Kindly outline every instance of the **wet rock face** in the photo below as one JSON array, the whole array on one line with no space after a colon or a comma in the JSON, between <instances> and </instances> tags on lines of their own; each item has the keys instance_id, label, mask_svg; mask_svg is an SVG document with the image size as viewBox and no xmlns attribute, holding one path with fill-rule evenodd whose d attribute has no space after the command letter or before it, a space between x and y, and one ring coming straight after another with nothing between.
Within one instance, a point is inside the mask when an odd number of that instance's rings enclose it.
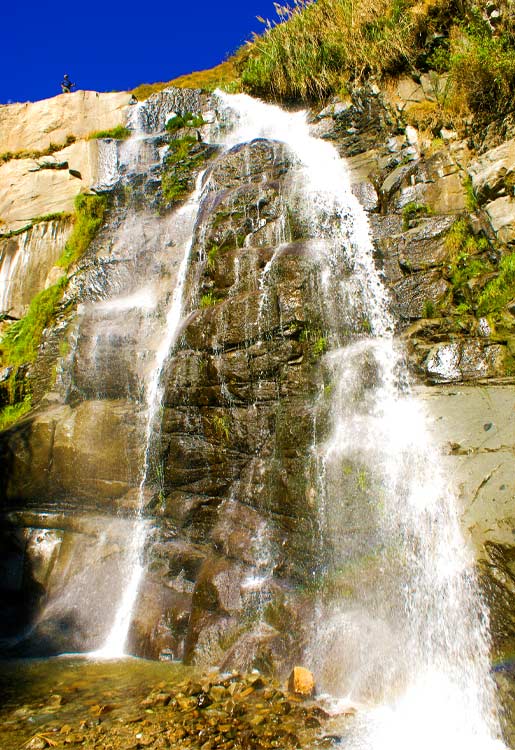
<instances>
[{"instance_id":1,"label":"wet rock face","mask_svg":"<svg viewBox=\"0 0 515 750\"><path fill-rule=\"evenodd\" d=\"M511 251L515 228L512 194L512 139L490 148L486 144L479 156L471 151L469 142L459 140L457 133L444 130L432 142L423 130L408 125L411 108L434 101L439 85L438 76L426 77L419 84L406 78L400 81L396 91L388 93L372 89L358 90L346 101L336 100L314 117L313 128L322 137L331 140L348 162L354 193L368 212L378 265L390 290L392 309L407 345L410 369L417 377L431 383L452 382L472 382L487 378L511 377L513 372L512 354L515 320L509 306L497 315L493 327L478 311L478 300L485 286L498 272L500 258Z\"/></svg>"},{"instance_id":2,"label":"wet rock face","mask_svg":"<svg viewBox=\"0 0 515 750\"><path fill-rule=\"evenodd\" d=\"M286 199L290 159L282 146L266 141L256 141L220 156L212 170L196 236L188 282L190 314L185 323L178 346L167 367L162 444L163 483L161 513L175 522L180 536L203 546L206 555L193 585L190 622L184 647L186 658L199 663L226 659L227 665L257 661L283 668L299 634L298 600L292 587L306 584L319 562L316 538L316 509L306 504L311 481L309 451L316 431L312 403L322 387L322 375L305 331L320 325L321 313L315 290L314 256L304 241L284 242L290 233ZM290 611L289 633L269 621L275 605Z\"/></svg>"},{"instance_id":3,"label":"wet rock face","mask_svg":"<svg viewBox=\"0 0 515 750\"><path fill-rule=\"evenodd\" d=\"M310 584L325 561L319 539L312 443L323 439L328 405L320 357L332 332L324 318L315 246L290 196L295 162L281 143L258 140L217 156L214 149L195 146L204 159L188 174L188 189L205 166L205 195L196 225L185 294L187 315L178 341L166 365L160 429L144 497L145 514L151 527L146 546L146 571L133 619L129 649L149 657L185 658L189 662L288 673L300 654L311 612ZM9 634L30 622L46 598L55 595L56 606L38 630L56 650L70 648L66 628L72 574L89 567L106 584L98 589L114 609L112 590L125 565L123 524L104 542L108 518L136 507L142 461L143 382L156 347L151 328L164 314L164 305L143 313L142 305L98 310L123 291L128 297L137 292L144 272L173 282L181 258L167 222L178 206L163 200L160 165L154 163L147 171L129 174L112 190L109 220L68 285L57 326L46 332L43 349L30 377L43 409L29 422L16 426L2 443L5 462L2 499L10 522L7 547ZM465 176L469 156L463 143L424 154L420 135L405 127L399 110L373 90L356 92L349 102L335 102L313 118L313 128L347 157L354 191L369 213L377 261L391 292L392 307L406 343L411 371L427 383L468 383L506 375L508 359L515 349L507 334L494 334L487 322L455 313L455 250L448 240L466 206ZM506 508L502 538L489 538L489 511L481 521L476 544L491 590L502 605L495 615L511 603L513 518ZM211 106L196 92L155 97L144 128L162 127L171 111ZM493 217L495 200L506 200L497 172L482 162L472 172ZM479 507L491 507L496 498L483 496L493 454L477 450ZM75 647L99 645L102 625L80 613L91 634ZM470 233L493 231L486 210L468 218ZM69 336L74 344L63 371L54 372L62 341ZM149 140L148 153L157 154L169 137L163 134ZM450 451L466 464L469 451ZM101 515L89 526L87 510ZM57 519L48 529L50 511ZM55 582L67 571L61 587ZM483 437L481 424L472 428ZM489 251L474 253L483 260Z\"/></svg>"},{"instance_id":4,"label":"wet rock face","mask_svg":"<svg viewBox=\"0 0 515 750\"><path fill-rule=\"evenodd\" d=\"M320 560L309 451L315 432L314 404L324 386L316 339L322 340L323 323L315 257L287 200L294 163L281 144L259 140L214 158L212 148L203 157L208 166L206 194L196 228L186 288L187 319L166 371L160 443L156 444L143 501L154 528L147 540L147 567L130 632L130 650L152 658L165 655L200 663L255 666L286 673L301 647L309 601L303 590ZM13 570L26 570L31 580L17 578L12 601L31 588L30 606L12 615L20 627L37 614L35 628L25 645L32 654L41 642L45 653L98 648L118 597L102 608L97 593L108 596L100 578L118 592L126 563L124 534L107 522L110 515L130 513L137 504L144 449L143 383L157 345L152 326L164 314L161 301L137 298L144 275L162 277L172 289L177 271L180 225L168 220L177 208L162 201L159 166L128 175L111 192L109 218L68 284L56 326L46 332L41 354L31 373L34 392L43 405L38 415L12 429L1 444L6 468L3 499L9 522L25 539L31 524L55 543L43 563L37 563L36 543L10 541L9 564ZM171 103L156 103L151 118L164 118ZM59 531L46 528L45 512L58 518ZM83 603L71 594L79 580L84 593ZM99 591L85 585L88 574ZM74 513L80 528L69 520Z\"/></svg>"}]
</instances>

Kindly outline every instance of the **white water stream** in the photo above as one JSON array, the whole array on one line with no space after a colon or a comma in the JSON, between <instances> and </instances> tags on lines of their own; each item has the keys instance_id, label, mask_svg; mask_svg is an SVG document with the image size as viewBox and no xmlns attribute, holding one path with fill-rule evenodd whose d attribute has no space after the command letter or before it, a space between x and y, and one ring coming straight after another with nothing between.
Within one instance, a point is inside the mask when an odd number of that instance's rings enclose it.
<instances>
[{"instance_id":1,"label":"white water stream","mask_svg":"<svg viewBox=\"0 0 515 750\"><path fill-rule=\"evenodd\" d=\"M113 659L125 656L129 631L141 581L144 571L144 550L148 526L143 516L146 487L152 467L152 458L155 434L159 431L158 421L163 395L162 373L169 354L176 341L180 327L184 288L193 242L195 221L198 213L202 192L203 174L199 174L193 195L173 215L174 225L180 228L175 239L183 246L182 257L172 294L161 330L160 339L145 384L145 432L143 438L144 454L133 528L126 560L126 577L114 620L103 646L89 655L95 658ZM116 162L116 170L112 170L113 159L108 159L104 184L114 180L120 166L132 172L144 169L147 163L140 151L146 147L145 137L141 123L141 109L145 104L139 104L132 107L128 123L134 135L122 145L119 158ZM126 297L116 298L104 305L100 303L97 308L101 310L106 306L110 309L124 310L134 307L151 310L156 307L156 300L151 289L145 287Z\"/></svg>"},{"instance_id":2,"label":"white water stream","mask_svg":"<svg viewBox=\"0 0 515 750\"><path fill-rule=\"evenodd\" d=\"M332 549L333 575L341 576L346 594L340 598L321 598L307 660L315 671L318 683L332 696L333 705L360 704L358 719L344 724L346 746L354 750L492 750L503 747L495 706L494 686L489 673L487 616L479 596L473 569L473 559L460 531L457 505L426 431L427 415L405 386L401 387L402 355L396 348L386 290L375 268L366 215L352 194L346 167L331 144L311 137L305 113L288 113L245 96L217 93L221 127L212 134L228 148L260 137L284 142L297 162L288 200L302 219L321 278L326 316L337 333L324 363L332 375L332 431L325 445L313 446L320 476L318 491L321 530ZM152 437L160 408L162 371L180 325L183 291L192 243L185 242L181 267L145 391L146 413L145 453L138 503L141 517L151 458ZM146 526L141 518L135 523L125 588L109 636L97 656L114 657L124 655L127 635L142 573ZM201 196L199 183L195 194L181 211L191 237ZM137 162L136 142L127 144L127 161L133 166ZM142 304L152 308L151 295L141 292ZM126 297L118 303L130 305Z\"/></svg>"},{"instance_id":3,"label":"white water stream","mask_svg":"<svg viewBox=\"0 0 515 750\"><path fill-rule=\"evenodd\" d=\"M493 684L489 671L488 618L478 593L471 554L460 532L457 505L426 431L427 417L418 401L398 382L403 360L396 347L386 290L374 265L366 215L351 191L347 168L331 144L311 137L305 113L289 113L242 95L230 96L218 92L227 147L259 138L269 138L285 143L299 162L290 197L313 238L313 252L320 267L327 318L349 332L325 358L332 375L332 433L324 446L318 447L320 524L334 548L334 570L347 582L347 594L339 600L320 600L319 616L307 658L336 706L356 702L361 708L357 721L347 722L346 748L370 750L488 750L502 747Z\"/></svg>"}]
</instances>

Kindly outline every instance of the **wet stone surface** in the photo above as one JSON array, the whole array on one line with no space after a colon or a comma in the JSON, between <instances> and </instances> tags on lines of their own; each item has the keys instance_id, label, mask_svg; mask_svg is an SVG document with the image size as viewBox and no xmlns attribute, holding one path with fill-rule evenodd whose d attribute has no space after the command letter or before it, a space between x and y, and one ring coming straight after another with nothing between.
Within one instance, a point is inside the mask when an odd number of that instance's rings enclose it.
<instances>
[{"instance_id":1,"label":"wet stone surface","mask_svg":"<svg viewBox=\"0 0 515 750\"><path fill-rule=\"evenodd\" d=\"M177 664L150 662L135 659L105 662L63 658L43 661L3 662L1 671L0 746L3 750L44 750L48 748L83 748L109 750L136 750L140 748L193 748L201 750L257 750L261 748L329 748L338 744L340 738L331 726L332 718L316 703L288 693L285 688L256 672L249 674L212 672L203 674Z\"/></svg>"}]
</instances>

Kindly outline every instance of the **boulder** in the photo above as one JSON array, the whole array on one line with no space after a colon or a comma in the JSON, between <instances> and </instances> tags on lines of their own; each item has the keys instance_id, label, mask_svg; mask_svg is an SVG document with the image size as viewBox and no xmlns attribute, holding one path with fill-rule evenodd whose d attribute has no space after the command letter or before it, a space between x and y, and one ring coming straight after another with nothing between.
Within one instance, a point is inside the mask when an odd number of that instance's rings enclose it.
<instances>
[{"instance_id":1,"label":"boulder","mask_svg":"<svg viewBox=\"0 0 515 750\"><path fill-rule=\"evenodd\" d=\"M505 347L486 341L461 339L453 342L438 344L432 348L424 364L425 370L429 379L437 383L476 380L482 378L501 376L504 374L504 367Z\"/></svg>"},{"instance_id":2,"label":"boulder","mask_svg":"<svg viewBox=\"0 0 515 750\"><path fill-rule=\"evenodd\" d=\"M485 205L485 210L490 222L492 228L499 242L507 244L511 243L515 241L515 201L511 195L505 197L501 197Z\"/></svg>"},{"instance_id":3,"label":"boulder","mask_svg":"<svg viewBox=\"0 0 515 750\"><path fill-rule=\"evenodd\" d=\"M99 178L98 151L98 142L94 140L81 140L54 154L52 158L59 162L67 162L68 169L38 169L35 159L17 159L8 161L0 166L0 218L4 221L3 231L17 230L30 224L31 219L53 213L73 211L75 195L91 188Z\"/></svg>"},{"instance_id":4,"label":"boulder","mask_svg":"<svg viewBox=\"0 0 515 750\"><path fill-rule=\"evenodd\" d=\"M288 681L288 690L293 693L301 696L305 698L313 696L315 691L315 682L313 674L306 668L299 666L295 666L290 675Z\"/></svg>"},{"instance_id":5,"label":"boulder","mask_svg":"<svg viewBox=\"0 0 515 750\"><path fill-rule=\"evenodd\" d=\"M512 138L495 148L488 150L475 160L470 163L468 170L472 180L472 185L477 198L481 202L494 200L507 194L509 185L513 182L515 174L515 139Z\"/></svg>"},{"instance_id":6,"label":"boulder","mask_svg":"<svg viewBox=\"0 0 515 750\"><path fill-rule=\"evenodd\" d=\"M136 429L137 413L132 405L125 402L91 401L81 403L75 408L59 405L48 409L23 425L14 428L3 436L3 450L11 466L6 496L11 503L23 498L26 503L31 498L54 503L61 497L75 502L80 498L92 504L111 503L131 494L138 484L141 447Z\"/></svg>"}]
</instances>

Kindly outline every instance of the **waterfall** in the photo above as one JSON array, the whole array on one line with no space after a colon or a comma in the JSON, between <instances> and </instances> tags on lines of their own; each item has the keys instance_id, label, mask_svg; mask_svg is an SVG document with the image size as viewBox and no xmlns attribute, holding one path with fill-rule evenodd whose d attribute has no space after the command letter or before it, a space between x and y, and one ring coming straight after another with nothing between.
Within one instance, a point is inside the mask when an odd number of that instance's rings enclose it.
<instances>
[{"instance_id":1,"label":"waterfall","mask_svg":"<svg viewBox=\"0 0 515 750\"><path fill-rule=\"evenodd\" d=\"M346 747L376 750L419 748L483 750L502 747L488 656L488 619L475 579L472 555L460 532L456 501L426 432L427 416L408 387L402 353L394 338L387 292L375 267L366 215L351 191L346 167L331 144L311 137L305 112L288 113L245 96L218 93L222 137L227 147L258 138L268 138L287 144L297 163L289 198L304 224L320 274L327 325L331 332L331 348L323 364L331 378L331 432L326 442L313 447L319 471L318 498L321 534L329 548L330 565L322 573L337 579L341 597L320 594L317 619L306 658L316 673L318 684L331 695L335 706L360 703L359 720L346 723Z\"/></svg>"},{"instance_id":2,"label":"waterfall","mask_svg":"<svg viewBox=\"0 0 515 750\"><path fill-rule=\"evenodd\" d=\"M95 658L118 658L125 655L128 635L142 577L144 573L144 550L149 526L144 517L147 484L153 469L153 452L156 437L159 433L159 417L163 394L162 377L167 358L176 341L180 327L183 295L194 237L194 229L202 193L203 172L197 178L195 192L173 215L172 222L177 231L175 242L182 237L182 257L169 303L158 333L158 343L151 366L146 374L144 396L145 420L143 463L135 510L135 517L129 546L125 561L125 577L119 602L113 622L102 647L91 654ZM150 158L161 158L147 142L145 134L145 102L132 107L128 123L134 134L121 146L118 160L119 168L130 173L147 170ZM106 305L121 310L129 308L134 304L141 308L156 307L148 290L143 289L128 297L117 298Z\"/></svg>"},{"instance_id":3,"label":"waterfall","mask_svg":"<svg viewBox=\"0 0 515 750\"><path fill-rule=\"evenodd\" d=\"M127 575L120 603L117 609L115 619L105 642L101 649L92 654L100 658L116 658L124 655L133 611L144 569L143 558L144 547L147 534L147 525L143 517L146 485L151 468L153 439L163 394L161 378L166 359L177 338L181 316L183 292L193 240L193 226L191 233L192 238L185 248L170 306L167 313L164 329L159 346L154 358L154 363L146 387L145 399L146 409L146 425L144 439L144 464L139 488L135 522L127 562ZM192 197L179 212L182 219L189 224L197 212L201 193L202 173L197 182L197 187Z\"/></svg>"}]
</instances>

